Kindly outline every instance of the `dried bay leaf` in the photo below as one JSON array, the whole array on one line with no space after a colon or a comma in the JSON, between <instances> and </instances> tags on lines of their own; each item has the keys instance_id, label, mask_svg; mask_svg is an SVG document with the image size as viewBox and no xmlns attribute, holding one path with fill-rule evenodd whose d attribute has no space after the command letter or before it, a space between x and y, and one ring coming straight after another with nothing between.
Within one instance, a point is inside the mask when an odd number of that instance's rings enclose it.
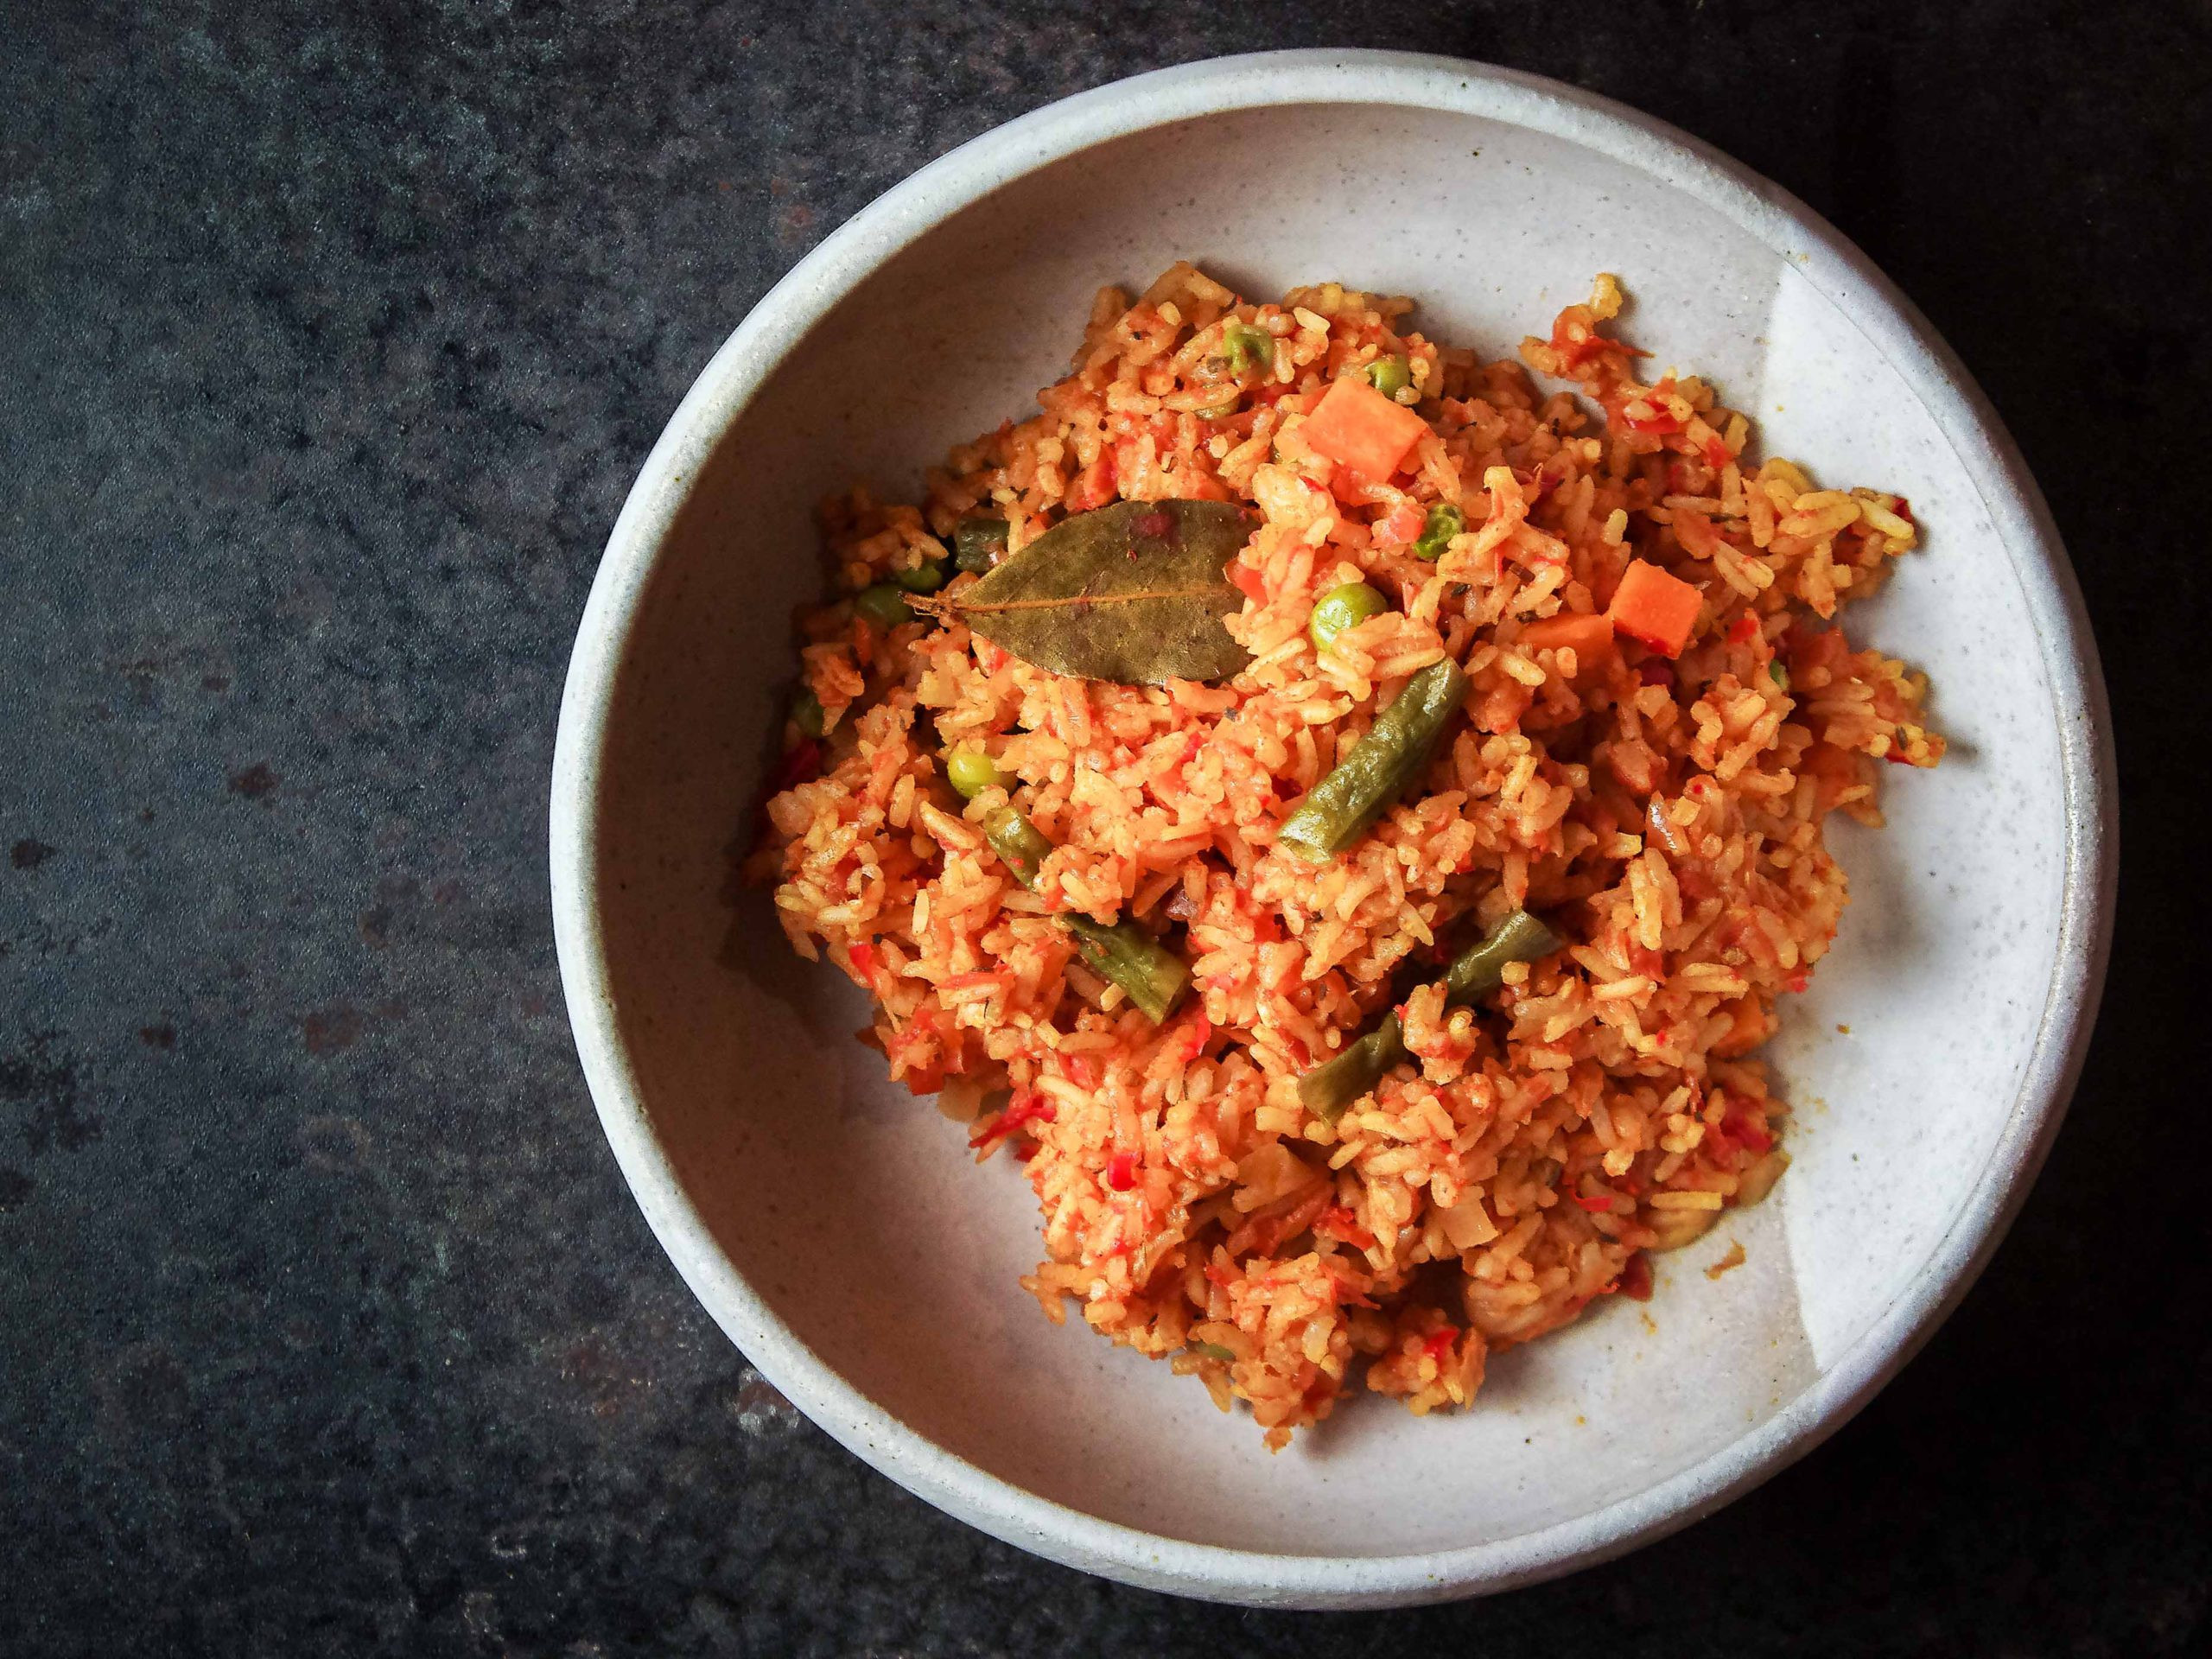
<instances>
[{"instance_id":1,"label":"dried bay leaf","mask_svg":"<svg viewBox=\"0 0 2212 1659\"><path fill-rule=\"evenodd\" d=\"M1232 503L1174 499L1119 503L1067 518L956 596L912 601L938 617L962 620L977 634L1024 660L1053 672L1122 683L1159 683L1172 678L1206 681L1230 677L1248 664L1250 657L1223 627L1221 618L1241 607L1243 596L1225 577L1225 568L1248 540L1255 521L1245 508Z\"/></svg>"}]
</instances>

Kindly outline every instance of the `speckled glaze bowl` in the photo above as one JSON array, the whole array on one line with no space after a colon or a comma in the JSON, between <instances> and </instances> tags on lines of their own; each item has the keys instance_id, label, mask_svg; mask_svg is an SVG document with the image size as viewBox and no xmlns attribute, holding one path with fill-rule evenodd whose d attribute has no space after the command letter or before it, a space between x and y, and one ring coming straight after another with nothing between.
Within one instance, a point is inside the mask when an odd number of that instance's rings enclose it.
<instances>
[{"instance_id":1,"label":"speckled glaze bowl","mask_svg":"<svg viewBox=\"0 0 2212 1659\"><path fill-rule=\"evenodd\" d=\"M574 651L552 781L552 887L564 985L585 1070L619 1162L676 1266L732 1338L812 1420L896 1481L986 1531L1059 1560L1147 1586L1253 1604L1346 1607L1446 1599L1519 1585L1620 1552L1710 1511L1805 1452L1864 1404L1955 1306L1999 1240L2060 1122L2101 981L2116 842L2107 723L2093 645L2062 548L2013 445L1945 346L1860 254L1785 194L1675 131L1567 87L1465 62L1374 54L1300 53L1224 60L1140 77L1028 115L926 167L831 236L760 303L701 375L653 451L613 533ZM1418 297L1427 333L1502 356L1611 270L1633 296L1625 327L1659 362L1696 368L1821 480L1906 492L1928 535L1853 631L1929 671L1950 758L1889 790L1887 831L1834 830L1855 898L1838 945L1770 1051L1792 1100L1794 1166L1772 1199L1662 1262L1655 1300L1608 1305L1563 1333L1496 1359L1478 1409L1428 1420L1359 1398L1282 1455L1166 1368L1044 1319L1016 1281L1039 1253L1032 1198L1007 1163L975 1168L954 1127L885 1078L855 988L790 953L764 897L726 898L728 849L754 809L794 662L787 616L823 590L810 508L854 476L906 493L948 445L1020 410L1062 367L1097 285L1141 283L1183 255L1255 296L1325 277ZM1701 1271L1735 1240L1749 1259L1718 1281Z\"/></svg>"}]
</instances>

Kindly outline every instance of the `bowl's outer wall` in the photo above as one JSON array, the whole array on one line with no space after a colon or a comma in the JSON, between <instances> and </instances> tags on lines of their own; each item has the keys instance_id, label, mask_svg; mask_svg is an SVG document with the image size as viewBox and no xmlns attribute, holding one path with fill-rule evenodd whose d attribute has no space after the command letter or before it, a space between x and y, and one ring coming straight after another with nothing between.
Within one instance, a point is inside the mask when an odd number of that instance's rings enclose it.
<instances>
[{"instance_id":1,"label":"bowl's outer wall","mask_svg":"<svg viewBox=\"0 0 2212 1659\"><path fill-rule=\"evenodd\" d=\"M1456 111L1346 104L1217 112L1110 140L1013 180L920 232L791 346L734 420L698 421L632 501L626 628L594 640L596 768L556 781L593 791L563 938L573 997L580 924L603 955L584 1010L615 1038L593 1081L642 1200L708 1304L772 1375L851 1444L967 1517L1064 1559L1196 1592L1300 1600L1400 1599L1491 1586L1611 1547L1726 1491L1866 1391L1838 1388L1904 1306L1925 1318L1975 1256L1961 1217L1991 1224L2035 1151L2079 1008L2053 1007L2096 943L2063 927L2083 800L2063 715L2082 692L2051 628L2040 526L1905 363L1807 275L1820 244L1778 246L1655 174L1566 137ZM763 895L727 906L728 849L757 798L793 666L788 617L825 588L811 504L856 477L906 499L949 442L1031 408L1033 389L1060 372L1099 283L1141 284L1176 257L1193 257L1250 295L1324 278L1418 297L1427 333L1502 356L1610 269L1634 296L1626 327L1661 362L1701 372L1823 483L1894 487L1912 496L1930 538L1853 630L1933 674L1938 719L1957 746L1940 772L1891 779L1887 832L1835 836L1855 897L1838 948L1773 1051L1799 1111L1780 1197L1670 1260L1649 1312L1623 1304L1496 1363L1482 1409L1446 1421L1356 1402L1288 1455L1267 1457L1248 1418L1217 1414L1195 1384L1040 1315L1014 1283L1037 1257L1033 1203L1009 1165L973 1169L958 1135L853 1040L864 1005L834 971L793 957ZM1739 1238L1750 1260L1717 1283L1699 1270Z\"/></svg>"}]
</instances>

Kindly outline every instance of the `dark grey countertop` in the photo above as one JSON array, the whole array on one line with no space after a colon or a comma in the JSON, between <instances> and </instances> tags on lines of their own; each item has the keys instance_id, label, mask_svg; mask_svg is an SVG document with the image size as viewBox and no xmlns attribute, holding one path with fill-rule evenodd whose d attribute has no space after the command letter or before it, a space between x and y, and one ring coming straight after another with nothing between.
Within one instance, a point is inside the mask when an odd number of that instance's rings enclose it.
<instances>
[{"instance_id":1,"label":"dark grey countertop","mask_svg":"<svg viewBox=\"0 0 2212 1659\"><path fill-rule=\"evenodd\" d=\"M2212 1443L2200 1173L2155 1137L2193 1132L2203 1074L2171 1033L2206 907L2183 826L2203 770L2203 462L2184 425L2206 378L2212 16L2190 3L1307 3L1280 7L864 5L17 3L0 19L0 1655L480 1655L1541 1653L2143 1655L2191 1649L2207 1624ZM1826 1447L1717 1517L1618 1563L1485 1603L1389 1616L1265 1616L1174 1601L1048 1567L938 1514L849 1458L759 1381L694 1304L642 1224L598 1132L562 1015L545 895L545 780L567 650L605 534L645 450L696 371L752 302L826 231L930 157L1023 110L1130 72L1230 50L1298 44L1393 45L1499 60L1622 97L1714 143L1813 202L1882 263L1954 343L2020 438L2069 542L2107 658L2130 844L2110 994L2073 1117L2011 1240L1968 1302L1895 1385Z\"/></svg>"}]
</instances>

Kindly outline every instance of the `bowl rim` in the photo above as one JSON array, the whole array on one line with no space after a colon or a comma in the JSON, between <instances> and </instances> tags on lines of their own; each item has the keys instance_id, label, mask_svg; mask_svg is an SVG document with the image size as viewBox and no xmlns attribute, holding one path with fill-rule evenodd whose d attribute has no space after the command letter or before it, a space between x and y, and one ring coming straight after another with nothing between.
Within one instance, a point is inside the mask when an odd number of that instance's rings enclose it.
<instances>
[{"instance_id":1,"label":"bowl rim","mask_svg":"<svg viewBox=\"0 0 2212 1659\"><path fill-rule=\"evenodd\" d=\"M925 165L862 209L798 263L751 310L694 382L652 451L613 527L583 613L560 709L551 781L550 859L556 940L566 1001L586 1079L620 1168L653 1231L697 1299L760 1372L838 1442L909 1491L998 1538L1068 1565L1145 1587L1246 1605L1345 1608L1433 1602L1527 1585L1623 1554L1707 1515L1804 1455L1851 1418L1917 1351L1968 1291L2021 1205L2063 1119L2089 1040L2107 961L2119 844L2110 712L2082 595L2044 499L1994 410L1928 321L1861 251L1792 195L1695 138L1618 102L1529 73L1447 57L1368 50L1301 49L1213 58L1115 81L1012 119ZM791 348L872 273L944 218L1015 179L1100 143L1198 117L1296 104L1402 106L1486 118L1569 141L1655 176L1722 214L1786 257L1866 335L1927 407L1967 470L2016 568L2053 690L2068 827L2058 950L2027 1068L1996 1147L1910 1291L1777 1414L1685 1470L1605 1507L1515 1536L1440 1551L1368 1557L1282 1554L1192 1542L1096 1518L990 1475L895 1420L834 1372L758 1297L709 1233L658 1141L617 1025L596 899L597 804L611 705L639 603L662 542L707 454Z\"/></svg>"}]
</instances>

